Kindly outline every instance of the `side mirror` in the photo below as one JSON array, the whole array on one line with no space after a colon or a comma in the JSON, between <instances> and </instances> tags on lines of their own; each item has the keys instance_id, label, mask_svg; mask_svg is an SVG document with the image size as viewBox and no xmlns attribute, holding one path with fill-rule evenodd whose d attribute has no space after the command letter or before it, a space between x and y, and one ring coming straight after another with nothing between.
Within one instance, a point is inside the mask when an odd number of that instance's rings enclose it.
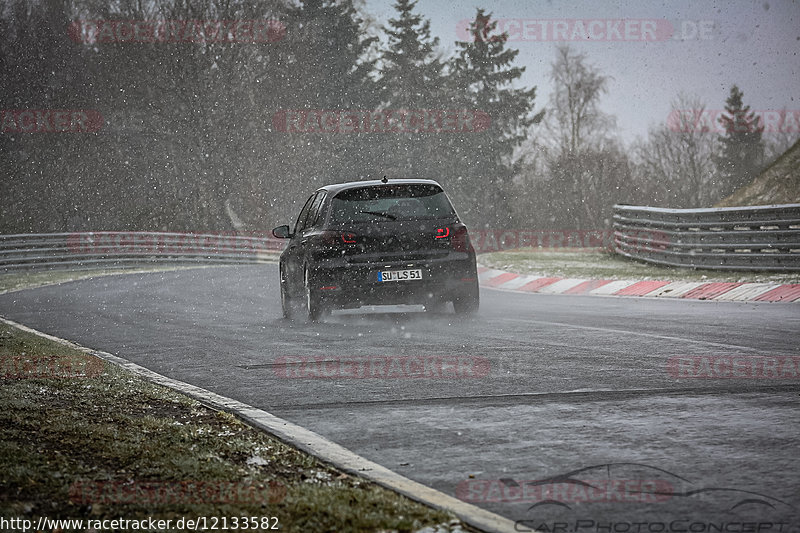
<instances>
[{"instance_id":1,"label":"side mirror","mask_svg":"<svg viewBox=\"0 0 800 533\"><path fill-rule=\"evenodd\" d=\"M291 236L290 230L288 225L282 225L273 229L272 232L273 236L277 238L282 239L290 238Z\"/></svg>"}]
</instances>

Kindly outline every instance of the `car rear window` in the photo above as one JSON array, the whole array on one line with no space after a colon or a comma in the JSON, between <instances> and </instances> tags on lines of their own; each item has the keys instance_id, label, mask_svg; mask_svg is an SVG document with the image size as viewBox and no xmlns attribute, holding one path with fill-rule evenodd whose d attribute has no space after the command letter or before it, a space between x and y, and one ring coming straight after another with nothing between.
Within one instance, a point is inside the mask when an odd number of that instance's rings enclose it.
<instances>
[{"instance_id":1,"label":"car rear window","mask_svg":"<svg viewBox=\"0 0 800 533\"><path fill-rule=\"evenodd\" d=\"M450 217L455 214L453 207L441 188L430 184L396 184L364 187L342 191L333 198L331 205L332 210L331 221L335 223L370 222L378 220L397 220L428 219Z\"/></svg>"}]
</instances>

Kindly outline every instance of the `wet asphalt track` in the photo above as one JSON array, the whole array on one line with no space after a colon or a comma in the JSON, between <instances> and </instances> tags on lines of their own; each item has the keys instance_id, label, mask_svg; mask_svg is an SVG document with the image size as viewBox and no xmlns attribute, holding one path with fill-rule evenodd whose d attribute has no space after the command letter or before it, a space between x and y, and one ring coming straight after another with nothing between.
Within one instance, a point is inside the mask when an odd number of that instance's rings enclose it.
<instances>
[{"instance_id":1,"label":"wet asphalt track","mask_svg":"<svg viewBox=\"0 0 800 533\"><path fill-rule=\"evenodd\" d=\"M276 264L104 277L0 295L0 314L46 332L121 356L155 371L264 409L308 428L406 476L514 519L522 532L532 527L559 532L714 531L719 524L731 531L800 531L800 378L675 379L667 368L671 356L800 356L800 305L714 302L519 294L482 289L482 311L473 319L411 311L336 314L320 325L286 321L280 318ZM341 360L376 356L448 358L462 365L479 358L476 375L429 378L286 378L301 367L279 364L305 356ZM561 475L560 483L532 483Z\"/></svg>"}]
</instances>

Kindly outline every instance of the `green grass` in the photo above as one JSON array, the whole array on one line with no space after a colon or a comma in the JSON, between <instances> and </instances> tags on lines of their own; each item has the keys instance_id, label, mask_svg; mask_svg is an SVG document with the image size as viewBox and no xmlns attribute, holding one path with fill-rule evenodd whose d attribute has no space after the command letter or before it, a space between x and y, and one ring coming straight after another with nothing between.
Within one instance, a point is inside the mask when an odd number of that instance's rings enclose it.
<instances>
[{"instance_id":1,"label":"green grass","mask_svg":"<svg viewBox=\"0 0 800 533\"><path fill-rule=\"evenodd\" d=\"M136 267L112 269L81 270L77 271L59 270L39 271L35 270L8 272L0 272L0 293L23 289L57 284L72 281L110 275L137 273L166 271L193 268L203 268L203 266L176 266L164 265L149 267Z\"/></svg>"},{"instance_id":2,"label":"green grass","mask_svg":"<svg viewBox=\"0 0 800 533\"><path fill-rule=\"evenodd\" d=\"M450 514L432 509L362 479L344 473L245 424L228 414L216 411L170 389L149 382L113 364L10 326L0 324L0 517L99 519L156 517L175 520L183 516L276 516L282 531L412 531L427 526L442 525L440 531L463 530ZM191 486L239 488L256 491L243 502L231 501L231 496L213 499L195 496ZM171 487L172 494L153 489ZM113 487L98 493L99 487ZM123 495L135 494L129 501Z\"/></svg>"},{"instance_id":3,"label":"green grass","mask_svg":"<svg viewBox=\"0 0 800 533\"><path fill-rule=\"evenodd\" d=\"M665 267L638 262L609 252L595 251L578 252L554 251L538 251L526 249L478 255L478 262L484 266L524 274L569 278L629 280L706 281L800 283L800 273L741 272Z\"/></svg>"}]
</instances>

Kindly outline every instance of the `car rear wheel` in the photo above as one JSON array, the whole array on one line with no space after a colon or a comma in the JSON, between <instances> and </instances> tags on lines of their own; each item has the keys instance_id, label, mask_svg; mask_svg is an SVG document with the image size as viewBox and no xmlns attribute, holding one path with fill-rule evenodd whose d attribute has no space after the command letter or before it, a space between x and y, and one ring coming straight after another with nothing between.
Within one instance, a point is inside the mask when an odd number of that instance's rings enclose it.
<instances>
[{"instance_id":1,"label":"car rear wheel","mask_svg":"<svg viewBox=\"0 0 800 533\"><path fill-rule=\"evenodd\" d=\"M285 279L283 272L281 268L280 277L281 282L280 285L280 290L282 313L284 318L290 320L296 317L297 311L297 301L291 297L288 290L287 283L288 283Z\"/></svg>"},{"instance_id":2,"label":"car rear wheel","mask_svg":"<svg viewBox=\"0 0 800 533\"><path fill-rule=\"evenodd\" d=\"M318 292L312 289L309 271L307 267L304 271L304 283L306 298L306 306L307 318L312 322L316 322L328 312Z\"/></svg>"},{"instance_id":3,"label":"car rear wheel","mask_svg":"<svg viewBox=\"0 0 800 533\"><path fill-rule=\"evenodd\" d=\"M477 312L479 308L479 291L477 285L473 289L453 299L453 304L455 313L460 316L466 316L471 315Z\"/></svg>"},{"instance_id":4,"label":"car rear wheel","mask_svg":"<svg viewBox=\"0 0 800 533\"><path fill-rule=\"evenodd\" d=\"M288 295L284 284L281 284L281 302L283 317L290 320L294 318L295 311L295 307L294 303Z\"/></svg>"}]
</instances>

